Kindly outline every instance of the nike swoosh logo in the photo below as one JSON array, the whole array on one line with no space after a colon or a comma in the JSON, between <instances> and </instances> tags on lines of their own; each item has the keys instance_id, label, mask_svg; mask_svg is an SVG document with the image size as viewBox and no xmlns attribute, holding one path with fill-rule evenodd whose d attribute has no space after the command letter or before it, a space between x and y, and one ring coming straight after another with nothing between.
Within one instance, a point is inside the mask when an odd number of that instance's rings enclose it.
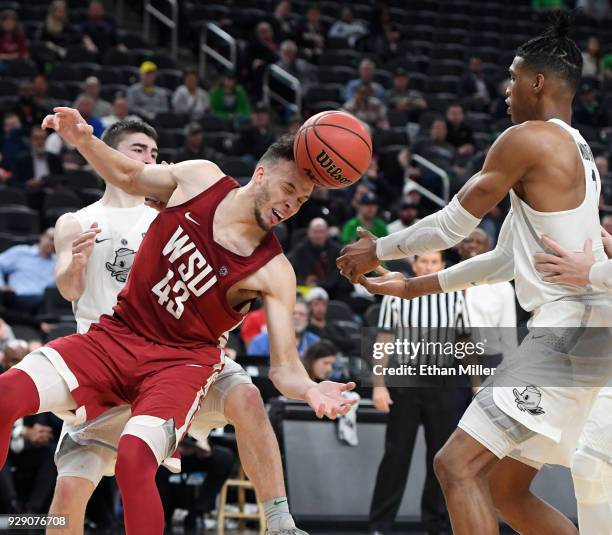
<instances>
[{"instance_id":1,"label":"nike swoosh logo","mask_svg":"<svg viewBox=\"0 0 612 535\"><path fill-rule=\"evenodd\" d=\"M191 217L190 212L188 212L184 214L186 218L187 219L193 223L199 226L201 225L196 221L196 220Z\"/></svg>"},{"instance_id":2,"label":"nike swoosh logo","mask_svg":"<svg viewBox=\"0 0 612 535\"><path fill-rule=\"evenodd\" d=\"M110 238L102 239L95 238L95 243L99 243L110 240Z\"/></svg>"},{"instance_id":3,"label":"nike swoosh logo","mask_svg":"<svg viewBox=\"0 0 612 535\"><path fill-rule=\"evenodd\" d=\"M285 499L283 500L274 500L273 503L275 506L287 502L287 500Z\"/></svg>"}]
</instances>

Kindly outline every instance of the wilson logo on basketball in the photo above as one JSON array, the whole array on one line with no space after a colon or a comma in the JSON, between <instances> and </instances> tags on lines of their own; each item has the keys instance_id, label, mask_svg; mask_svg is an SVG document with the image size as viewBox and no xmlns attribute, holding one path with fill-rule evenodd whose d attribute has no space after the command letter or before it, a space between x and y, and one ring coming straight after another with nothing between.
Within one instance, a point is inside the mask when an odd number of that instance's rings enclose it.
<instances>
[{"instance_id":1,"label":"wilson logo on basketball","mask_svg":"<svg viewBox=\"0 0 612 535\"><path fill-rule=\"evenodd\" d=\"M342 176L343 170L335 164L334 160L333 160L323 148L320 153L317 155L316 160L329 176L337 182L343 184L351 184L352 180L349 179Z\"/></svg>"}]
</instances>

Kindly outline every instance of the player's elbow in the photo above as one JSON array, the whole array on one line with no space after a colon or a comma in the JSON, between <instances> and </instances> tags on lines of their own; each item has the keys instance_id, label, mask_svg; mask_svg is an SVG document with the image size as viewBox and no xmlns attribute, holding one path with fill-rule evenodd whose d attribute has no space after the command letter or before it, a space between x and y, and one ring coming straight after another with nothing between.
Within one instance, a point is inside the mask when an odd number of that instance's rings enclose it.
<instances>
[{"instance_id":1,"label":"player's elbow","mask_svg":"<svg viewBox=\"0 0 612 535\"><path fill-rule=\"evenodd\" d=\"M72 302L77 300L81 297L82 292L75 288L69 285L60 285L58 282L57 287L60 294L66 301Z\"/></svg>"}]
</instances>

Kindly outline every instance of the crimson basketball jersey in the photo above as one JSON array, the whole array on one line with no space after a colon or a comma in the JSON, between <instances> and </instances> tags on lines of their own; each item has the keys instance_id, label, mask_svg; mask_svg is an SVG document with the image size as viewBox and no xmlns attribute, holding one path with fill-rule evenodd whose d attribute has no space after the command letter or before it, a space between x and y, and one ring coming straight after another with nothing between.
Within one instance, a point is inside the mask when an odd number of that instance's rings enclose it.
<instances>
[{"instance_id":1,"label":"crimson basketball jersey","mask_svg":"<svg viewBox=\"0 0 612 535\"><path fill-rule=\"evenodd\" d=\"M134 333L159 344L176 348L193 349L207 345L223 345L225 334L239 324L244 316L227 302L226 293L232 285L254 273L283 251L273 232L269 232L250 256L242 256L228 250L213 240L213 218L217 207L230 191L240 185L232 178L227 176L186 203L163 210L150 226L136 256L126 285L118 297L115 313Z\"/></svg>"}]
</instances>

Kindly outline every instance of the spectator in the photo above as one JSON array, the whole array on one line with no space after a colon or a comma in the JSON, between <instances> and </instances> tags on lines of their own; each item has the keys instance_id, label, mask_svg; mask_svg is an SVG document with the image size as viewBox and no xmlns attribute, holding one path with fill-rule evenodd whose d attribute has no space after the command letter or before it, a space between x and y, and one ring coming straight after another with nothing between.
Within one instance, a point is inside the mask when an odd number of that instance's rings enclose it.
<instances>
[{"instance_id":1,"label":"spectator","mask_svg":"<svg viewBox=\"0 0 612 535\"><path fill-rule=\"evenodd\" d=\"M467 288L464 293L470 317L470 323L473 328L485 328L486 330L480 338L488 338L482 364L487 367L494 367L500 364L502 355L511 355L517 347L517 337L516 328L517 324L515 294L513 287L508 281L499 283L478 285ZM485 253L491 249L491 241L487 233L481 228L477 228L459 244L459 253L462 260L466 260L475 256Z\"/></svg>"},{"instance_id":2,"label":"spectator","mask_svg":"<svg viewBox=\"0 0 612 535\"><path fill-rule=\"evenodd\" d=\"M186 69L183 74L183 84L176 89L172 97L172 105L174 112L182 114L187 114L191 120L199 120L210 107L210 101L208 93L203 89L199 85L198 73L196 68L191 67Z\"/></svg>"},{"instance_id":3,"label":"spectator","mask_svg":"<svg viewBox=\"0 0 612 535\"><path fill-rule=\"evenodd\" d=\"M15 337L13 331L9 325L0 317L0 374L4 368L4 370L8 369L11 366L7 366L4 352L8 344L15 340Z\"/></svg>"},{"instance_id":4,"label":"spectator","mask_svg":"<svg viewBox=\"0 0 612 535\"><path fill-rule=\"evenodd\" d=\"M609 233L612 234L612 217L611 215L607 215L602 218L601 224L604 229Z\"/></svg>"},{"instance_id":5,"label":"spectator","mask_svg":"<svg viewBox=\"0 0 612 535\"><path fill-rule=\"evenodd\" d=\"M91 97L86 94L83 94L78 97L74 104L74 106L89 125L92 126L94 136L100 138L105 130L101 120L94 113L95 102Z\"/></svg>"},{"instance_id":6,"label":"spectator","mask_svg":"<svg viewBox=\"0 0 612 535\"><path fill-rule=\"evenodd\" d=\"M344 7L341 12L340 19L335 22L331 27L328 34L328 37L333 38L345 39L350 47L354 48L360 39L367 36L369 32L365 26L359 21L354 21L352 10L348 7Z\"/></svg>"},{"instance_id":7,"label":"spectator","mask_svg":"<svg viewBox=\"0 0 612 535\"><path fill-rule=\"evenodd\" d=\"M585 50L582 52L583 64L582 76L585 77L598 78L601 73L601 50L600 43L597 37L591 36L588 40Z\"/></svg>"},{"instance_id":8,"label":"spectator","mask_svg":"<svg viewBox=\"0 0 612 535\"><path fill-rule=\"evenodd\" d=\"M196 122L191 122L185 129L185 145L176 156L175 163L178 163L183 161L197 159L212 160L216 160L216 154L214 150L205 143L204 131L201 125Z\"/></svg>"},{"instance_id":9,"label":"spectator","mask_svg":"<svg viewBox=\"0 0 612 535\"><path fill-rule=\"evenodd\" d=\"M161 87L155 86L155 82L157 71L157 65L151 61L144 61L140 67L140 73L141 81L131 86L128 90L127 97L129 108L131 111L139 115L148 121L153 121L155 117L158 113L169 111L167 90Z\"/></svg>"},{"instance_id":10,"label":"spectator","mask_svg":"<svg viewBox=\"0 0 612 535\"><path fill-rule=\"evenodd\" d=\"M294 307L293 316L293 321L295 332L296 347L300 356L313 344L319 340L318 336L307 330L308 322L308 308L303 299L298 298ZM263 332L254 338L248 348L247 353L252 356L269 355L270 353L269 337L268 332Z\"/></svg>"},{"instance_id":11,"label":"spectator","mask_svg":"<svg viewBox=\"0 0 612 535\"><path fill-rule=\"evenodd\" d=\"M362 178L361 181L367 184L369 191L375 194L382 204L386 206L390 205L396 200L398 192L395 190L400 189L391 180L387 180L379 166L379 156L374 154L371 159L368 168ZM403 185L403 181L400 176L401 185Z\"/></svg>"},{"instance_id":12,"label":"spectator","mask_svg":"<svg viewBox=\"0 0 612 535\"><path fill-rule=\"evenodd\" d=\"M575 7L575 9L579 10L583 10L587 15L597 20L601 20L609 16L611 12L610 5L608 0L577 0Z\"/></svg>"},{"instance_id":13,"label":"spectator","mask_svg":"<svg viewBox=\"0 0 612 535\"><path fill-rule=\"evenodd\" d=\"M335 261L339 254L340 247L330 237L328 223L323 219L319 217L312 220L308 227L306 238L294 246L289 254L289 259L295 269L298 285L321 286L329 290L337 283L337 270Z\"/></svg>"},{"instance_id":14,"label":"spectator","mask_svg":"<svg viewBox=\"0 0 612 535\"><path fill-rule=\"evenodd\" d=\"M417 153L430 160L437 165L446 168L450 168L455 156L455 149L451 144L446 141L448 130L446 121L441 118L437 118L432 122L428 138L422 138L415 143L412 152Z\"/></svg>"},{"instance_id":15,"label":"spectator","mask_svg":"<svg viewBox=\"0 0 612 535\"><path fill-rule=\"evenodd\" d=\"M23 312L27 312L31 314L37 314L42 306L44 289L55 284L55 259L53 238L54 228L49 228L40 235L39 243L35 245L15 245L0 254L0 274L7 278L8 285L2 289L7 308L11 307Z\"/></svg>"},{"instance_id":16,"label":"spectator","mask_svg":"<svg viewBox=\"0 0 612 535\"><path fill-rule=\"evenodd\" d=\"M393 87L386 93L386 101L391 108L400 111L404 111L409 113L409 120L413 122L418 122L421 111L427 108L427 104L423 94L420 91L409 88L409 77L407 71L403 68L399 67L394 70Z\"/></svg>"},{"instance_id":17,"label":"spectator","mask_svg":"<svg viewBox=\"0 0 612 535\"><path fill-rule=\"evenodd\" d=\"M490 111L492 116L497 119L508 118L508 123L510 123L508 112L508 105L505 103L509 93L510 79L505 79L498 84L498 89L497 93L495 97L491 103Z\"/></svg>"},{"instance_id":18,"label":"spectator","mask_svg":"<svg viewBox=\"0 0 612 535\"><path fill-rule=\"evenodd\" d=\"M470 97L482 102L484 104L489 104L494 91L490 89L489 84L485 78L482 68L482 60L478 57L475 56L470 58L468 65L468 72L461 78L461 92L463 96Z\"/></svg>"},{"instance_id":19,"label":"spectator","mask_svg":"<svg viewBox=\"0 0 612 535\"><path fill-rule=\"evenodd\" d=\"M337 350L333 343L327 340L322 339L309 347L305 353L303 359L304 366L311 380L317 382L321 382L329 379L332 374L334 365L336 361Z\"/></svg>"},{"instance_id":20,"label":"spectator","mask_svg":"<svg viewBox=\"0 0 612 535\"><path fill-rule=\"evenodd\" d=\"M56 101L48 96L48 85L47 80L44 74L38 73L32 80L32 98L35 106L47 113L52 111L53 107L57 105Z\"/></svg>"},{"instance_id":21,"label":"spectator","mask_svg":"<svg viewBox=\"0 0 612 535\"><path fill-rule=\"evenodd\" d=\"M212 113L220 117L234 118L232 117L247 118L250 116L250 108L247 94L243 86L238 84L235 73L231 71L226 71L222 77L220 82L212 89L210 96Z\"/></svg>"},{"instance_id":22,"label":"spectator","mask_svg":"<svg viewBox=\"0 0 612 535\"><path fill-rule=\"evenodd\" d=\"M293 38L295 29L293 24L291 12L292 8L290 0L280 0L275 6L272 18L270 22L273 28L274 34L279 40L284 40Z\"/></svg>"},{"instance_id":23,"label":"spectator","mask_svg":"<svg viewBox=\"0 0 612 535\"><path fill-rule=\"evenodd\" d=\"M113 20L105 16L105 11L103 3L98 0L92 0L88 7L86 20L81 26L81 31L83 35L83 44L91 51L97 53L101 58L110 49L118 45L117 30Z\"/></svg>"},{"instance_id":24,"label":"spectator","mask_svg":"<svg viewBox=\"0 0 612 535\"><path fill-rule=\"evenodd\" d=\"M81 94L90 97L94 104L92 112L92 115L101 118L110 115L112 112L112 105L107 101L101 98L100 97L100 83L98 78L94 76L86 78L83 87L85 91ZM76 108L76 101L75 106Z\"/></svg>"},{"instance_id":25,"label":"spectator","mask_svg":"<svg viewBox=\"0 0 612 535\"><path fill-rule=\"evenodd\" d=\"M0 15L0 60L5 60L24 59L29 57L28 42L25 34L22 29L15 11L11 9L6 9Z\"/></svg>"},{"instance_id":26,"label":"spectator","mask_svg":"<svg viewBox=\"0 0 612 535\"><path fill-rule=\"evenodd\" d=\"M325 289L316 285L315 287L311 288L306 295L306 301L309 307L309 321L308 330L316 334L322 338L327 338L325 331L327 324L326 317L329 300L329 296Z\"/></svg>"},{"instance_id":27,"label":"spectator","mask_svg":"<svg viewBox=\"0 0 612 535\"><path fill-rule=\"evenodd\" d=\"M302 85L304 93L311 84L316 81L316 73L313 67L306 61L297 57L297 47L294 41L286 40L281 43L280 50L280 59L275 63L280 67L298 79Z\"/></svg>"},{"instance_id":28,"label":"spectator","mask_svg":"<svg viewBox=\"0 0 612 535\"><path fill-rule=\"evenodd\" d=\"M359 87L357 92L354 97L343 104L343 109L351 113L371 127L385 130L389 128L386 107L382 101L373 95L372 85L363 81Z\"/></svg>"},{"instance_id":29,"label":"spectator","mask_svg":"<svg viewBox=\"0 0 612 535\"><path fill-rule=\"evenodd\" d=\"M575 101L573 117L573 121L579 125L588 125L592 127L598 128L607 126L607 111L602 108L598 99L592 83L585 79L581 85Z\"/></svg>"},{"instance_id":30,"label":"spectator","mask_svg":"<svg viewBox=\"0 0 612 535\"><path fill-rule=\"evenodd\" d=\"M127 99L122 93L117 93L113 102L111 113L101 118L102 123L105 129L119 121L124 120L140 120L140 117L129 113L129 107Z\"/></svg>"},{"instance_id":31,"label":"spectator","mask_svg":"<svg viewBox=\"0 0 612 535\"><path fill-rule=\"evenodd\" d=\"M605 54L602 60L602 71L603 79L608 79L612 78L612 53L608 52L610 53Z\"/></svg>"},{"instance_id":32,"label":"spectator","mask_svg":"<svg viewBox=\"0 0 612 535\"><path fill-rule=\"evenodd\" d=\"M306 19L303 24L298 30L297 35L298 44L305 56L312 60L316 60L323 52L325 48L327 30L324 24L321 20L321 15L320 8L316 5L310 5L306 12Z\"/></svg>"},{"instance_id":33,"label":"spectator","mask_svg":"<svg viewBox=\"0 0 612 535\"><path fill-rule=\"evenodd\" d=\"M398 218L390 223L389 222L388 229L389 235L407 228L420 220L417 218L419 205L407 199L403 198L400 202L397 212Z\"/></svg>"},{"instance_id":34,"label":"spectator","mask_svg":"<svg viewBox=\"0 0 612 535\"><path fill-rule=\"evenodd\" d=\"M48 133L39 126L36 126L31 129L30 136L30 146L28 152L22 152L16 159L11 183L18 187L37 190L41 188L44 184L43 177L52 174L61 174L63 170L62 160L56 155L45 151L45 145Z\"/></svg>"},{"instance_id":35,"label":"spectator","mask_svg":"<svg viewBox=\"0 0 612 535\"><path fill-rule=\"evenodd\" d=\"M297 134L298 131L304 121L302 115L295 114L288 119L287 128L287 133L293 135Z\"/></svg>"},{"instance_id":36,"label":"spectator","mask_svg":"<svg viewBox=\"0 0 612 535\"><path fill-rule=\"evenodd\" d=\"M259 334L266 331L267 327L265 312L264 308L260 307L259 309L253 310L246 315L240 330L240 335L247 349L248 349L250 342Z\"/></svg>"},{"instance_id":37,"label":"spectator","mask_svg":"<svg viewBox=\"0 0 612 535\"><path fill-rule=\"evenodd\" d=\"M475 153L475 143L473 131L464 121L464 111L462 105L458 103L454 103L447 108L446 117L447 132L446 141L455 147L457 155L465 159Z\"/></svg>"},{"instance_id":38,"label":"spectator","mask_svg":"<svg viewBox=\"0 0 612 535\"><path fill-rule=\"evenodd\" d=\"M5 171L0 177L2 181L7 181L13 168L16 156L28 148L24 140L24 130L18 115L14 113L8 113L4 116L3 123L3 127L2 136L0 140L0 167Z\"/></svg>"},{"instance_id":39,"label":"spectator","mask_svg":"<svg viewBox=\"0 0 612 535\"><path fill-rule=\"evenodd\" d=\"M262 103L258 103L253 109L251 115L251 124L240 131L239 136L234 147L236 153L243 156L251 162L257 161L263 154L271 143L273 143L275 138L271 130L269 112L268 108Z\"/></svg>"},{"instance_id":40,"label":"spectator","mask_svg":"<svg viewBox=\"0 0 612 535\"><path fill-rule=\"evenodd\" d=\"M21 123L26 130L28 130L34 125L40 125L46 114L46 110L39 107L34 100L33 95L33 86L31 82L27 81L20 84L18 91L18 101L14 108L14 112L19 116Z\"/></svg>"},{"instance_id":41,"label":"spectator","mask_svg":"<svg viewBox=\"0 0 612 535\"><path fill-rule=\"evenodd\" d=\"M177 485L176 476L163 467L159 470L156 478L164 508L167 525L172 525L172 518L175 508L188 509L188 513L183 522L183 527L190 532L196 528L196 523L198 518L214 509L217 496L224 484L231 474L236 460L234 452L229 448L217 445L211 446L208 441L198 441L190 436L186 436L179 446L181 457L181 469L184 479L180 477ZM180 492L180 485L195 485L198 479L202 482L199 489L195 492ZM186 501L185 495L194 497Z\"/></svg>"},{"instance_id":42,"label":"spectator","mask_svg":"<svg viewBox=\"0 0 612 535\"><path fill-rule=\"evenodd\" d=\"M257 24L254 38L247 47L247 58L249 73L248 80L251 92L259 99L261 96L263 76L266 66L276 62L278 58L278 46L272 26L267 22L262 21Z\"/></svg>"},{"instance_id":43,"label":"spectator","mask_svg":"<svg viewBox=\"0 0 612 535\"><path fill-rule=\"evenodd\" d=\"M373 97L374 96L384 102L385 98L385 91L383 87L374 80L376 65L371 59L363 59L359 65L359 78L348 82L343 91L343 97L345 101L348 101L354 97L363 83L371 84Z\"/></svg>"},{"instance_id":44,"label":"spectator","mask_svg":"<svg viewBox=\"0 0 612 535\"><path fill-rule=\"evenodd\" d=\"M401 37L401 32L399 27L395 24L389 24L384 27L383 31L380 35L375 44L374 48L380 58L384 58L388 61L398 58L404 55L405 52L400 45Z\"/></svg>"},{"instance_id":45,"label":"spectator","mask_svg":"<svg viewBox=\"0 0 612 535\"><path fill-rule=\"evenodd\" d=\"M13 427L8 462L13 469L12 477L24 512L39 514L43 514L48 511L57 473L54 464L54 452L61 428L60 419L48 412L18 419ZM15 341L15 353L27 353L27 345L24 340Z\"/></svg>"},{"instance_id":46,"label":"spectator","mask_svg":"<svg viewBox=\"0 0 612 535\"><path fill-rule=\"evenodd\" d=\"M76 29L69 23L66 2L63 0L53 0L49 6L47 16L38 34L38 40L45 42L48 48L54 52L62 59L65 55L67 46L80 42L80 36Z\"/></svg>"},{"instance_id":47,"label":"spectator","mask_svg":"<svg viewBox=\"0 0 612 535\"><path fill-rule=\"evenodd\" d=\"M607 155L600 155L595 158L595 163L599 173L601 181L601 193L603 201L603 204L610 205L612 204L612 176L609 169L609 161Z\"/></svg>"},{"instance_id":48,"label":"spectator","mask_svg":"<svg viewBox=\"0 0 612 535\"><path fill-rule=\"evenodd\" d=\"M388 233L387 227L382 219L376 217L378 209L378 202L375 196L370 193L365 193L360 197L357 216L349 220L344 226L342 230L342 241L345 245L351 243L359 239L357 229L360 227L367 231L371 232L375 237L385 237Z\"/></svg>"}]
</instances>

